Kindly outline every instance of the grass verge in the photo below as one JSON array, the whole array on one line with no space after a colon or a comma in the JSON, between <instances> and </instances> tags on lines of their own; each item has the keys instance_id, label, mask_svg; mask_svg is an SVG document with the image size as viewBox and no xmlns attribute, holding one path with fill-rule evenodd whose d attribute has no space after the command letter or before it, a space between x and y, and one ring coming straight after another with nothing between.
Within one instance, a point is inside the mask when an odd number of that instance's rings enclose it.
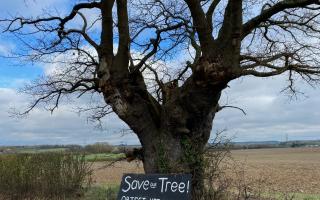
<instances>
[{"instance_id":1,"label":"grass verge","mask_svg":"<svg viewBox=\"0 0 320 200\"><path fill-rule=\"evenodd\" d=\"M90 154L85 156L86 161L91 162L96 162L109 161L113 161L118 159L125 158L125 154L121 153L117 154L111 153L101 153L97 154Z\"/></svg>"},{"instance_id":2,"label":"grass verge","mask_svg":"<svg viewBox=\"0 0 320 200\"><path fill-rule=\"evenodd\" d=\"M111 186L107 187L99 186L93 186L86 192L84 196L81 200L116 200L119 189L119 186Z\"/></svg>"}]
</instances>

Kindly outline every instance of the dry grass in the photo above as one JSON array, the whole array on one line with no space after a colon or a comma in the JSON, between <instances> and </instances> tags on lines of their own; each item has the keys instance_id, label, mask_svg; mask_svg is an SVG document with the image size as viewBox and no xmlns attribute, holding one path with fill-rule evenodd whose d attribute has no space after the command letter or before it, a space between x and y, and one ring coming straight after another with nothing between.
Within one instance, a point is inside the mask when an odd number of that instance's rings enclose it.
<instances>
[{"instance_id":1,"label":"dry grass","mask_svg":"<svg viewBox=\"0 0 320 200\"><path fill-rule=\"evenodd\" d=\"M258 187L266 189L266 191L279 192L285 193L292 192L311 194L320 194L320 148L290 148L286 149L269 149L247 150L240 150L232 151L232 156L237 163L233 169L239 173L229 173L233 179L236 179L243 175L248 184L255 185ZM104 164L99 162L94 164L94 179L97 184L102 185L119 185L123 174L126 173L143 173L143 168L141 163L134 162L130 163L124 162L117 163L112 167L100 169ZM244 168L245 174L240 173Z\"/></svg>"},{"instance_id":2,"label":"dry grass","mask_svg":"<svg viewBox=\"0 0 320 200\"><path fill-rule=\"evenodd\" d=\"M233 151L232 155L235 160L243 164L243 168L245 171L247 181L250 182L261 183L264 188L274 191L285 192L292 192L310 194L320 194L320 148L290 148L286 149L269 149L247 150L241 150Z\"/></svg>"},{"instance_id":3,"label":"dry grass","mask_svg":"<svg viewBox=\"0 0 320 200\"><path fill-rule=\"evenodd\" d=\"M142 163L138 162L133 162L129 163L125 161L120 161L122 162L117 162L112 165L112 166L108 167L104 167L106 164L106 162L96 162L93 164L93 168L94 172L93 177L94 182L98 185L104 185L111 186L120 185L123 174L128 173L144 173Z\"/></svg>"}]
</instances>

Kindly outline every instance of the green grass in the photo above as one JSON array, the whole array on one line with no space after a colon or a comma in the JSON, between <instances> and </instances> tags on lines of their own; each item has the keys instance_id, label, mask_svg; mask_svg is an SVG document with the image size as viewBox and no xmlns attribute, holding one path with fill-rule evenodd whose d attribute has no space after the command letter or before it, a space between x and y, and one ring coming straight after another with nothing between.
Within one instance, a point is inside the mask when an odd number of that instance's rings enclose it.
<instances>
[{"instance_id":1,"label":"green grass","mask_svg":"<svg viewBox=\"0 0 320 200\"><path fill-rule=\"evenodd\" d=\"M125 158L125 154L121 153L120 154L108 153L101 153L99 154L90 154L85 156L86 161L90 162L107 161L113 161L118 159Z\"/></svg>"},{"instance_id":2,"label":"green grass","mask_svg":"<svg viewBox=\"0 0 320 200\"><path fill-rule=\"evenodd\" d=\"M264 193L266 194L262 194L262 198L263 197L267 198L272 197L272 199L281 200L289 199L290 200L320 200L320 194L314 194L296 193Z\"/></svg>"},{"instance_id":3,"label":"green grass","mask_svg":"<svg viewBox=\"0 0 320 200\"><path fill-rule=\"evenodd\" d=\"M297 200L320 200L320 194L312 194L296 193L288 193L290 194L287 196L291 197L295 197L292 199ZM278 199L280 199L278 200L283 199L283 194L281 197L280 195Z\"/></svg>"},{"instance_id":4,"label":"green grass","mask_svg":"<svg viewBox=\"0 0 320 200\"><path fill-rule=\"evenodd\" d=\"M16 149L17 151L17 153L24 153L28 154L33 153L41 153L56 152L63 152L67 150L67 148L58 148L44 149L28 148L22 148L20 149Z\"/></svg>"},{"instance_id":5,"label":"green grass","mask_svg":"<svg viewBox=\"0 0 320 200\"><path fill-rule=\"evenodd\" d=\"M93 186L95 187L91 187L85 194L83 198L80 199L82 200L116 200L119 189L119 186L111 186L107 187L99 186Z\"/></svg>"}]
</instances>

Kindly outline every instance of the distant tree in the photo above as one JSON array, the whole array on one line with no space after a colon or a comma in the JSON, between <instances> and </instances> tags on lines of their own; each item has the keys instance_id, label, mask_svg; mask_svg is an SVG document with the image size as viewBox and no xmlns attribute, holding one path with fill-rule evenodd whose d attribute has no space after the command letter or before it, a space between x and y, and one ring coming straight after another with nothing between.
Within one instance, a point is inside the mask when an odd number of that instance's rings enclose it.
<instances>
[{"instance_id":1,"label":"distant tree","mask_svg":"<svg viewBox=\"0 0 320 200\"><path fill-rule=\"evenodd\" d=\"M193 199L200 199L204 187L203 176L203 160L204 148L209 139L215 114L225 107L218 104L222 92L232 80L247 76L268 77L284 74L288 76L288 91L295 93L295 81L301 79L310 84L318 83L320 72L319 68L320 4L318 0L164 0L88 0L87 2L75 3L69 14L63 17L52 12L33 18L27 18L20 16L2 20L2 24L6 24L5 32L16 35L30 50L17 52L23 58L27 58L34 62L48 62L63 66L50 75L38 80L26 87L24 91L33 96L34 100L25 113L30 112L35 106L44 105L52 111L57 108L63 97L72 94L82 95L86 93L93 94L98 93L103 95L105 104L90 108L96 111L94 117L99 120L112 111L129 126L138 137L143 148L143 164L146 173L191 173L193 177ZM186 54L184 63L173 62L176 56ZM98 12L97 17L92 20L92 15L87 14L89 10ZM81 28L77 23L82 20Z\"/></svg>"},{"instance_id":2,"label":"distant tree","mask_svg":"<svg viewBox=\"0 0 320 200\"><path fill-rule=\"evenodd\" d=\"M106 143L96 143L94 144L86 145L84 148L85 151L89 153L95 153L93 154L100 153L110 153L113 151L113 147L110 144Z\"/></svg>"}]
</instances>

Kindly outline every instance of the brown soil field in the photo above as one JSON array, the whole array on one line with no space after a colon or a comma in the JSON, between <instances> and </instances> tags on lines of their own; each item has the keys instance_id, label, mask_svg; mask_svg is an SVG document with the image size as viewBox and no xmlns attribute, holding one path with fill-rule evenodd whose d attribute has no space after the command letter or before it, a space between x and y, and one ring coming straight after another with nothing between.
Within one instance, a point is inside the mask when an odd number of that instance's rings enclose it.
<instances>
[{"instance_id":1,"label":"brown soil field","mask_svg":"<svg viewBox=\"0 0 320 200\"><path fill-rule=\"evenodd\" d=\"M230 169L234 170L230 174L230 176L233 181L245 181L249 186L254 185L254 187L261 187L265 190L281 192L292 192L310 194L320 194L320 148L282 148L280 149L266 149L244 150L238 150L232 151L232 162ZM121 181L121 178L124 173L143 173L143 168L141 163L137 162L127 163L129 162L118 162L110 167L99 169L106 163L93 163L95 184L104 185L119 185ZM237 170L237 174L233 172Z\"/></svg>"},{"instance_id":2,"label":"brown soil field","mask_svg":"<svg viewBox=\"0 0 320 200\"><path fill-rule=\"evenodd\" d=\"M284 192L293 192L311 194L320 194L320 148L287 148L283 149L268 149L246 150L242 150L232 151L232 156L241 163L244 170L246 178L256 183L261 183L271 190L274 190Z\"/></svg>"}]
</instances>

